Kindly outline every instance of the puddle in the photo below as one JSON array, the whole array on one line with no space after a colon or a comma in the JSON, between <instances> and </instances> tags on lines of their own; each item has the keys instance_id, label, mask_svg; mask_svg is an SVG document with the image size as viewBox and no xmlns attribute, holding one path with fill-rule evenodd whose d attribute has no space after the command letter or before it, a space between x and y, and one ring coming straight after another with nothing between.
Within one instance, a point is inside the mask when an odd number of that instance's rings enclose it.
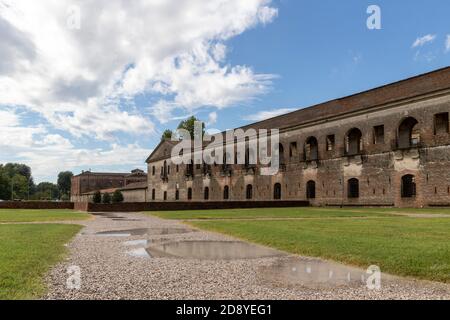
<instances>
[{"instance_id":1,"label":"puddle","mask_svg":"<svg viewBox=\"0 0 450 320\"><path fill-rule=\"evenodd\" d=\"M127 254L134 257L143 258L150 258L150 256L146 250L145 248L139 248L127 252Z\"/></svg>"},{"instance_id":2,"label":"puddle","mask_svg":"<svg viewBox=\"0 0 450 320\"><path fill-rule=\"evenodd\" d=\"M122 218L112 218L113 221L123 221L128 222L139 221L143 221L139 219Z\"/></svg>"},{"instance_id":3,"label":"puddle","mask_svg":"<svg viewBox=\"0 0 450 320\"><path fill-rule=\"evenodd\" d=\"M364 270L336 263L314 259L300 258L291 258L293 259L283 260L269 267L260 267L259 276L264 280L291 287L296 285L316 288L319 287L356 286L365 286L367 280L370 275Z\"/></svg>"},{"instance_id":4,"label":"puddle","mask_svg":"<svg viewBox=\"0 0 450 320\"><path fill-rule=\"evenodd\" d=\"M147 248L148 253L153 257L170 257L188 259L213 260L224 260L247 259L281 256L285 254L276 250L238 241L181 241L179 242L169 242L153 245Z\"/></svg>"},{"instance_id":5,"label":"puddle","mask_svg":"<svg viewBox=\"0 0 450 320\"><path fill-rule=\"evenodd\" d=\"M131 241L127 241L123 243L126 246L147 246L148 244L148 240L133 240Z\"/></svg>"},{"instance_id":6,"label":"puddle","mask_svg":"<svg viewBox=\"0 0 450 320\"><path fill-rule=\"evenodd\" d=\"M192 232L194 231L190 229L180 228L139 228L141 229L120 230L106 231L94 233L97 235L102 236L121 237L125 237L141 235L159 235L180 234Z\"/></svg>"}]
</instances>

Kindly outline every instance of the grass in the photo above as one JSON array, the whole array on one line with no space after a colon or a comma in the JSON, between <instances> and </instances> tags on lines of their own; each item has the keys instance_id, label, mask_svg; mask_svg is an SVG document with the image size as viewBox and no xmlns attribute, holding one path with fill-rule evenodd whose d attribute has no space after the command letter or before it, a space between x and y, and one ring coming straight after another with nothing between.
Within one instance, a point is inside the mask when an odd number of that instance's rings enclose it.
<instances>
[{"instance_id":1,"label":"grass","mask_svg":"<svg viewBox=\"0 0 450 320\"><path fill-rule=\"evenodd\" d=\"M50 222L55 221L78 220L82 220L87 219L91 216L87 213L83 213L71 210L33 210L25 209L27 210L15 209L0 209L0 222L6 223L9 222Z\"/></svg>"},{"instance_id":2,"label":"grass","mask_svg":"<svg viewBox=\"0 0 450 320\"><path fill-rule=\"evenodd\" d=\"M81 226L73 225L51 224L43 224L35 225L31 224L17 225L0 225L0 299L35 299L40 297L46 290L43 278L50 267L62 259L66 250L64 246L81 228Z\"/></svg>"},{"instance_id":3,"label":"grass","mask_svg":"<svg viewBox=\"0 0 450 320\"><path fill-rule=\"evenodd\" d=\"M148 212L148 214L167 219L179 219L183 220L192 219L251 219L264 218L268 219L287 218L312 218L335 217L365 217L390 216L389 212L365 210L366 209L350 209L328 208L261 208L257 209L236 209L214 210L171 211L159 212Z\"/></svg>"},{"instance_id":4,"label":"grass","mask_svg":"<svg viewBox=\"0 0 450 320\"><path fill-rule=\"evenodd\" d=\"M445 282L450 282L450 218L436 218L380 217L376 219L309 219L305 220L241 221L226 220L220 221L191 221L190 224L200 228L219 232L296 254L319 257L365 268L373 264L380 266L383 272L400 275Z\"/></svg>"}]
</instances>

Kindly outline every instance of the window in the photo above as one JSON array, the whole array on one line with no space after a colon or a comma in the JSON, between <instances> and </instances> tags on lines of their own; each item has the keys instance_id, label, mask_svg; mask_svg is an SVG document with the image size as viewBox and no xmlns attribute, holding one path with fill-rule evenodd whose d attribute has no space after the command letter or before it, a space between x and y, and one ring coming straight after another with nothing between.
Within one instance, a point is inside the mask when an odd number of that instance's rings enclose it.
<instances>
[{"instance_id":1,"label":"window","mask_svg":"<svg viewBox=\"0 0 450 320\"><path fill-rule=\"evenodd\" d=\"M168 200L167 199L167 191L164 191L164 201Z\"/></svg>"},{"instance_id":2,"label":"window","mask_svg":"<svg viewBox=\"0 0 450 320\"><path fill-rule=\"evenodd\" d=\"M171 167L169 164L167 167L167 175L170 175L170 171Z\"/></svg>"},{"instance_id":3,"label":"window","mask_svg":"<svg viewBox=\"0 0 450 320\"><path fill-rule=\"evenodd\" d=\"M442 134L449 133L449 113L447 112L448 113L444 113L436 114L434 117L434 134Z\"/></svg>"},{"instance_id":4,"label":"window","mask_svg":"<svg viewBox=\"0 0 450 320\"><path fill-rule=\"evenodd\" d=\"M205 187L204 192L204 200L209 200L209 188L207 187Z\"/></svg>"},{"instance_id":5,"label":"window","mask_svg":"<svg viewBox=\"0 0 450 320\"><path fill-rule=\"evenodd\" d=\"M156 198L156 190L154 189L152 189L152 200L155 200Z\"/></svg>"},{"instance_id":6,"label":"window","mask_svg":"<svg viewBox=\"0 0 450 320\"><path fill-rule=\"evenodd\" d=\"M285 163L284 152L284 148L282 144L280 142L278 147L279 155L279 163L280 165L284 165Z\"/></svg>"},{"instance_id":7,"label":"window","mask_svg":"<svg viewBox=\"0 0 450 320\"><path fill-rule=\"evenodd\" d=\"M247 185L246 190L246 198L247 200L251 200L253 196L253 189L252 185Z\"/></svg>"},{"instance_id":8,"label":"window","mask_svg":"<svg viewBox=\"0 0 450 320\"><path fill-rule=\"evenodd\" d=\"M402 149L411 148L409 147L417 146L420 142L420 132L418 126L418 122L414 117L409 117L404 119L399 126L398 133L398 147Z\"/></svg>"},{"instance_id":9,"label":"window","mask_svg":"<svg viewBox=\"0 0 450 320\"><path fill-rule=\"evenodd\" d=\"M318 142L316 138L314 137L310 137L306 140L304 153L305 155L305 160L308 161L314 161L318 159Z\"/></svg>"},{"instance_id":10,"label":"window","mask_svg":"<svg viewBox=\"0 0 450 320\"><path fill-rule=\"evenodd\" d=\"M402 177L401 192L401 194L403 198L411 198L416 196L416 183L415 176L411 175L406 175Z\"/></svg>"},{"instance_id":11,"label":"window","mask_svg":"<svg viewBox=\"0 0 450 320\"><path fill-rule=\"evenodd\" d=\"M328 135L326 138L326 145L327 151L333 151L335 147L335 136L333 135Z\"/></svg>"},{"instance_id":12,"label":"window","mask_svg":"<svg viewBox=\"0 0 450 320\"><path fill-rule=\"evenodd\" d=\"M362 149L362 135L361 131L357 128L352 128L347 134L345 138L345 150L347 155L356 155L361 153Z\"/></svg>"},{"instance_id":13,"label":"window","mask_svg":"<svg viewBox=\"0 0 450 320\"><path fill-rule=\"evenodd\" d=\"M291 142L290 145L290 157L292 157L296 155L297 153L297 142Z\"/></svg>"},{"instance_id":14,"label":"window","mask_svg":"<svg viewBox=\"0 0 450 320\"><path fill-rule=\"evenodd\" d=\"M155 166L152 166L152 174L154 177L156 169Z\"/></svg>"},{"instance_id":15,"label":"window","mask_svg":"<svg viewBox=\"0 0 450 320\"><path fill-rule=\"evenodd\" d=\"M225 185L224 190L223 196L224 200L228 200L229 198L229 188L230 187L226 186Z\"/></svg>"},{"instance_id":16,"label":"window","mask_svg":"<svg viewBox=\"0 0 450 320\"><path fill-rule=\"evenodd\" d=\"M359 198L359 180L355 178L353 178L348 180L348 198Z\"/></svg>"},{"instance_id":17,"label":"window","mask_svg":"<svg viewBox=\"0 0 450 320\"><path fill-rule=\"evenodd\" d=\"M179 165L176 165L176 171L178 174L179 170Z\"/></svg>"},{"instance_id":18,"label":"window","mask_svg":"<svg viewBox=\"0 0 450 320\"><path fill-rule=\"evenodd\" d=\"M315 199L316 195L316 190L315 192L316 185L315 181L311 181L313 180L307 182L306 191L306 195L307 199Z\"/></svg>"},{"instance_id":19,"label":"window","mask_svg":"<svg viewBox=\"0 0 450 320\"><path fill-rule=\"evenodd\" d=\"M276 200L280 200L281 198L281 184L277 183L274 186L274 199Z\"/></svg>"},{"instance_id":20,"label":"window","mask_svg":"<svg viewBox=\"0 0 450 320\"><path fill-rule=\"evenodd\" d=\"M384 142L384 125L378 125L380 126L375 126L373 129L373 143L376 144L383 144Z\"/></svg>"},{"instance_id":21,"label":"window","mask_svg":"<svg viewBox=\"0 0 450 320\"><path fill-rule=\"evenodd\" d=\"M179 191L178 188L175 192L175 200L179 200Z\"/></svg>"},{"instance_id":22,"label":"window","mask_svg":"<svg viewBox=\"0 0 450 320\"><path fill-rule=\"evenodd\" d=\"M192 200L192 188L188 188L187 196L188 200Z\"/></svg>"}]
</instances>

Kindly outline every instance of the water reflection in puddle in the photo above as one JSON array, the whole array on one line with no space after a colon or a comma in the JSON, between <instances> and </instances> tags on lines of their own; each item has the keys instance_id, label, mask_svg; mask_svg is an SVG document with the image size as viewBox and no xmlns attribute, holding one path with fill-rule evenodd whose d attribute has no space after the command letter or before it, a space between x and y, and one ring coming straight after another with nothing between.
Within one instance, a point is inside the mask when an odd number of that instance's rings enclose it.
<instances>
[{"instance_id":1,"label":"water reflection in puddle","mask_svg":"<svg viewBox=\"0 0 450 320\"><path fill-rule=\"evenodd\" d=\"M141 235L159 235L180 234L192 232L194 231L190 229L178 228L142 228L138 229L122 230L117 230L98 232L94 234L101 236L121 237L125 237Z\"/></svg>"},{"instance_id":2,"label":"water reflection in puddle","mask_svg":"<svg viewBox=\"0 0 450 320\"><path fill-rule=\"evenodd\" d=\"M326 261L302 258L291 258L293 259L283 260L269 267L261 267L258 273L263 280L266 280L287 286L293 286L297 285L317 288L318 287L353 286L359 286L366 285L366 281L369 276L364 270Z\"/></svg>"},{"instance_id":3,"label":"water reflection in puddle","mask_svg":"<svg viewBox=\"0 0 450 320\"><path fill-rule=\"evenodd\" d=\"M127 254L133 257L142 258L150 258L150 257L148 253L145 248L139 248L127 252Z\"/></svg>"},{"instance_id":4,"label":"water reflection in puddle","mask_svg":"<svg viewBox=\"0 0 450 320\"><path fill-rule=\"evenodd\" d=\"M259 246L237 241L182 241L178 242L173 242L157 244L148 247L147 250L152 257L169 257L189 259L212 260L252 259L257 258L281 256L285 254L276 250Z\"/></svg>"},{"instance_id":5,"label":"water reflection in puddle","mask_svg":"<svg viewBox=\"0 0 450 320\"><path fill-rule=\"evenodd\" d=\"M148 240L133 240L131 241L127 241L123 243L126 246L147 246L148 242Z\"/></svg>"}]
</instances>

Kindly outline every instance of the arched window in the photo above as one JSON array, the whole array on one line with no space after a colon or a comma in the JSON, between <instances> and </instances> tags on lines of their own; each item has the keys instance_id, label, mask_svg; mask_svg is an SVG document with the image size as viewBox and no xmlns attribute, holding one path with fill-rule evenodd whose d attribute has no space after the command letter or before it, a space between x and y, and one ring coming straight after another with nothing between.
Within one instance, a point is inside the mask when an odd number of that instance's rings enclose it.
<instances>
[{"instance_id":1,"label":"arched window","mask_svg":"<svg viewBox=\"0 0 450 320\"><path fill-rule=\"evenodd\" d=\"M308 180L306 187L306 195L307 199L315 199L316 195L316 185L315 181L311 181L313 180L309 181Z\"/></svg>"},{"instance_id":2,"label":"arched window","mask_svg":"<svg viewBox=\"0 0 450 320\"><path fill-rule=\"evenodd\" d=\"M353 178L348 180L348 198L359 198L359 180L355 178Z\"/></svg>"},{"instance_id":3,"label":"arched window","mask_svg":"<svg viewBox=\"0 0 450 320\"><path fill-rule=\"evenodd\" d=\"M278 146L279 156L279 163L280 165L284 165L285 164L284 149L283 145L280 142Z\"/></svg>"},{"instance_id":4,"label":"arched window","mask_svg":"<svg viewBox=\"0 0 450 320\"><path fill-rule=\"evenodd\" d=\"M354 128L350 130L349 130L345 138L345 151L347 155L355 155L360 154L363 148L362 141L362 133L358 128Z\"/></svg>"},{"instance_id":5,"label":"arched window","mask_svg":"<svg viewBox=\"0 0 450 320\"><path fill-rule=\"evenodd\" d=\"M318 160L318 142L316 138L314 137L309 137L306 141L304 149L305 160L308 161L313 161Z\"/></svg>"},{"instance_id":6,"label":"arched window","mask_svg":"<svg viewBox=\"0 0 450 320\"><path fill-rule=\"evenodd\" d=\"M188 188L187 195L188 200L192 200L192 188Z\"/></svg>"},{"instance_id":7,"label":"arched window","mask_svg":"<svg viewBox=\"0 0 450 320\"><path fill-rule=\"evenodd\" d=\"M416 196L416 183L415 176L413 175L406 175L402 177L401 192L401 194L403 198L411 198Z\"/></svg>"},{"instance_id":8,"label":"arched window","mask_svg":"<svg viewBox=\"0 0 450 320\"><path fill-rule=\"evenodd\" d=\"M204 200L209 200L209 187L205 187L204 192Z\"/></svg>"},{"instance_id":9,"label":"arched window","mask_svg":"<svg viewBox=\"0 0 450 320\"><path fill-rule=\"evenodd\" d=\"M152 189L152 200L155 200L156 198L156 190L154 189Z\"/></svg>"},{"instance_id":10,"label":"arched window","mask_svg":"<svg viewBox=\"0 0 450 320\"><path fill-rule=\"evenodd\" d=\"M276 200L280 200L282 196L281 185L280 183L276 183L274 186L274 199Z\"/></svg>"},{"instance_id":11,"label":"arched window","mask_svg":"<svg viewBox=\"0 0 450 320\"><path fill-rule=\"evenodd\" d=\"M251 200L253 197L253 186L249 184L249 185L246 186L246 198L247 200Z\"/></svg>"},{"instance_id":12,"label":"arched window","mask_svg":"<svg viewBox=\"0 0 450 320\"><path fill-rule=\"evenodd\" d=\"M398 147L402 149L403 148L408 148L416 146L420 143L420 132L418 126L418 122L415 118L411 117L406 117L400 124L398 130Z\"/></svg>"},{"instance_id":13,"label":"arched window","mask_svg":"<svg viewBox=\"0 0 450 320\"><path fill-rule=\"evenodd\" d=\"M224 188L224 192L223 195L224 200L228 200L229 198L229 186L225 186Z\"/></svg>"},{"instance_id":14,"label":"arched window","mask_svg":"<svg viewBox=\"0 0 450 320\"><path fill-rule=\"evenodd\" d=\"M175 192L175 200L179 200L179 191L178 188Z\"/></svg>"}]
</instances>

